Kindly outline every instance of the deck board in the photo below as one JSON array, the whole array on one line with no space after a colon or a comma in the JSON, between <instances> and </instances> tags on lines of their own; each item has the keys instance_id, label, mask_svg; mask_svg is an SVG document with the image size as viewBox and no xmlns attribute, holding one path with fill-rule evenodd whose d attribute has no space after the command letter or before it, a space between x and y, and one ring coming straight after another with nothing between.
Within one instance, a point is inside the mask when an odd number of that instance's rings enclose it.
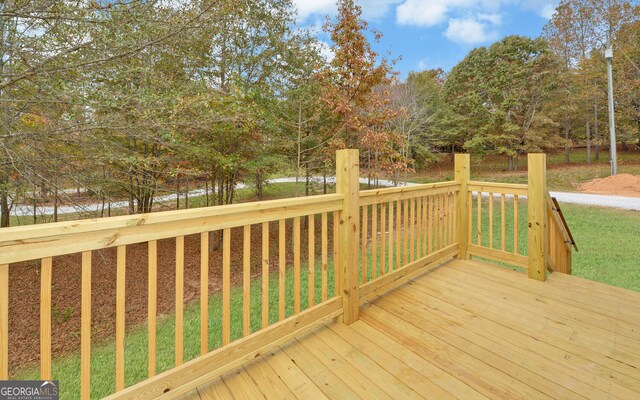
<instances>
[{"instance_id":1,"label":"deck board","mask_svg":"<svg viewBox=\"0 0 640 400\"><path fill-rule=\"evenodd\" d=\"M279 398L315 399L394 398L424 399L640 399L640 294L566 275L552 274L546 282L531 281L525 274L483 262L455 260L420 276L390 292L374 299L362 307L360 320L349 326L336 322L328 323L189 393L190 398L212 399Z\"/></svg>"}]
</instances>

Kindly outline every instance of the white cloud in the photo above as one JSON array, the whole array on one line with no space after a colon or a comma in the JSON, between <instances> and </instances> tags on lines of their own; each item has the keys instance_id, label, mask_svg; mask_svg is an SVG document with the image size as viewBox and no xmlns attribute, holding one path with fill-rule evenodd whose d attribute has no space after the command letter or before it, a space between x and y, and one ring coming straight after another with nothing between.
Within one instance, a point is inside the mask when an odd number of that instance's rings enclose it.
<instances>
[{"instance_id":1,"label":"white cloud","mask_svg":"<svg viewBox=\"0 0 640 400\"><path fill-rule=\"evenodd\" d=\"M543 7L540 11L540 15L545 18L550 20L553 16L555 12L556 6L555 4L548 4L543 6Z\"/></svg>"},{"instance_id":2,"label":"white cloud","mask_svg":"<svg viewBox=\"0 0 640 400\"><path fill-rule=\"evenodd\" d=\"M499 34L493 25L484 23L473 17L466 18L456 18L450 19L448 27L444 35L451 41L462 44L476 44L495 40L498 38Z\"/></svg>"},{"instance_id":3,"label":"white cloud","mask_svg":"<svg viewBox=\"0 0 640 400\"><path fill-rule=\"evenodd\" d=\"M446 4L440 1L427 2L424 4L419 0L407 0L406 2L398 6L396 10L397 14L397 22L402 25L433 26L438 24L444 21L446 16L447 10Z\"/></svg>"},{"instance_id":4,"label":"white cloud","mask_svg":"<svg viewBox=\"0 0 640 400\"><path fill-rule=\"evenodd\" d=\"M447 14L451 11L458 8L467 8L475 5L478 0L406 0L396 8L396 18L398 23L403 25L426 26L434 26L447 20Z\"/></svg>"},{"instance_id":5,"label":"white cloud","mask_svg":"<svg viewBox=\"0 0 640 400\"><path fill-rule=\"evenodd\" d=\"M318 49L320 54L327 62L331 62L334 58L335 54L328 43L324 42L325 41L318 40Z\"/></svg>"},{"instance_id":6,"label":"white cloud","mask_svg":"<svg viewBox=\"0 0 640 400\"><path fill-rule=\"evenodd\" d=\"M309 17L313 15L322 16L329 15L334 16L337 10L336 5L336 0L293 0L294 5L298 11L298 17L299 21L304 21ZM377 20L384 17L390 10L390 7L403 1L401 0L365 0L358 2L362 9L364 20Z\"/></svg>"},{"instance_id":7,"label":"white cloud","mask_svg":"<svg viewBox=\"0 0 640 400\"><path fill-rule=\"evenodd\" d=\"M479 21L483 21L492 24L490 25L498 26L502 24L502 16L499 14L485 14L481 13L476 16Z\"/></svg>"},{"instance_id":8,"label":"white cloud","mask_svg":"<svg viewBox=\"0 0 640 400\"><path fill-rule=\"evenodd\" d=\"M315 14L319 14L323 15L330 14L334 13L336 8L336 0L293 0L294 5L298 11L298 16L299 20L304 20L311 15Z\"/></svg>"},{"instance_id":9,"label":"white cloud","mask_svg":"<svg viewBox=\"0 0 640 400\"><path fill-rule=\"evenodd\" d=\"M526 1L522 0L521 4L524 9L533 11L540 16L546 19L550 19L552 17L559 2L558 0L530 0Z\"/></svg>"},{"instance_id":10,"label":"white cloud","mask_svg":"<svg viewBox=\"0 0 640 400\"><path fill-rule=\"evenodd\" d=\"M430 69L432 64L429 58L422 58L424 59L420 59L417 64L417 71L422 71Z\"/></svg>"}]
</instances>

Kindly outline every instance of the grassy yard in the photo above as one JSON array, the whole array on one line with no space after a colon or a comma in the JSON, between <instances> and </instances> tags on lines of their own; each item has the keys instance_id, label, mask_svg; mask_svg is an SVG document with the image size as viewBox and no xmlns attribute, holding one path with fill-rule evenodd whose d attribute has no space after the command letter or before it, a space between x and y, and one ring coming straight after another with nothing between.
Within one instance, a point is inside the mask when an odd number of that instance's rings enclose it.
<instances>
[{"instance_id":1,"label":"grassy yard","mask_svg":"<svg viewBox=\"0 0 640 400\"><path fill-rule=\"evenodd\" d=\"M573 253L572 275L640 292L640 249L637 244L637 240L640 236L640 212L598 207L568 204L560 204L561 208L580 251ZM527 200L519 202L518 217L518 253L527 255ZM505 237L506 251L512 252L514 241L513 216L513 201L506 200L505 221L506 232ZM500 202L498 198L494 199L493 247L497 249L501 248L500 225ZM482 246L489 246L489 226L488 197L483 197L482 202ZM472 234L472 242L477 243L477 204L474 204Z\"/></svg>"},{"instance_id":2,"label":"grassy yard","mask_svg":"<svg viewBox=\"0 0 640 400\"><path fill-rule=\"evenodd\" d=\"M115 345L112 341L104 343L92 343L91 368L91 398L101 398L115 392ZM126 386L130 386L147 378L147 325L136 327L128 331L125 341L125 372ZM53 361L53 378L60 381L61 399L78 399L80 391L80 354L74 354ZM157 328L157 373L170 369L174 364L174 351L175 319L170 314L158 317ZM199 301L184 308L184 361L196 358L200 350L200 322ZM221 319L222 301L220 292L209 297L209 349L220 348L222 334ZM233 287L231 293L231 336L233 340L242 337L242 287ZM251 280L251 331L255 332L261 328L261 278ZM278 273L271 273L269 289L269 312L271 324L278 321ZM293 315L293 270L289 268L285 276L286 317ZM305 264L301 268L301 308L306 310L308 303L308 277ZM316 304L321 303L321 270L316 266L314 295ZM39 370L34 368L19 372L13 379L38 380ZM334 285L333 262L328 263L328 298L335 296Z\"/></svg>"},{"instance_id":3,"label":"grassy yard","mask_svg":"<svg viewBox=\"0 0 640 400\"><path fill-rule=\"evenodd\" d=\"M564 164L564 152L551 153L547 154L547 178L549 189L553 191L577 191L582 183L598 178L610 176L610 166L607 152L601 152L599 162L593 161L591 165L586 165L586 149L577 149L571 151L571 164ZM471 179L476 180L527 184L527 157L521 157L519 163L519 171L507 171L507 162L505 157L490 156L482 157L471 155ZM418 183L426 183L453 180L453 162L450 156L446 155L442 161L429 167L425 170L409 175L409 180ZM618 156L618 173L626 173L640 176L640 152L620 152Z\"/></svg>"}]
</instances>

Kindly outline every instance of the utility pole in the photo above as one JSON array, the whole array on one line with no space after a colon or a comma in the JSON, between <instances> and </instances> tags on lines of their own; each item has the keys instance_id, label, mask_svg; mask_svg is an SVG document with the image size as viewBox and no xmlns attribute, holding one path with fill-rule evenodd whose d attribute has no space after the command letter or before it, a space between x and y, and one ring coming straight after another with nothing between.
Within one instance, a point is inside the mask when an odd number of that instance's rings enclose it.
<instances>
[{"instance_id":1,"label":"utility pole","mask_svg":"<svg viewBox=\"0 0 640 400\"><path fill-rule=\"evenodd\" d=\"M617 155L615 129L614 103L613 96L613 88L612 65L613 51L610 43L608 48L605 52L605 57L607 61L608 69L608 107L609 111L610 151L611 173L614 177L617 173Z\"/></svg>"}]
</instances>

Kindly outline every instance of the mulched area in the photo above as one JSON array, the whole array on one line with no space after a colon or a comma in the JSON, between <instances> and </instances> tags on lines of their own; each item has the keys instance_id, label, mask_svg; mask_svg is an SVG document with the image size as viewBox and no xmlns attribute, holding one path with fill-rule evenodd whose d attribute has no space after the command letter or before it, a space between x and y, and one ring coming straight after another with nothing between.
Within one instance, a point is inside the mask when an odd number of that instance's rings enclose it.
<instances>
[{"instance_id":1,"label":"mulched area","mask_svg":"<svg viewBox=\"0 0 640 400\"><path fill-rule=\"evenodd\" d=\"M9 295L9 362L11 374L24 368L37 367L39 360L40 270L38 261L10 264ZM81 254L73 254L53 258L52 319L52 349L54 358L80 350L81 304ZM93 251L92 264L92 338L93 342L109 339L115 335L116 279L116 248ZM148 252L146 243L127 246L126 279L126 324L128 329L142 325L147 319ZM175 306L175 239L158 240L158 260L157 307L159 315L173 313ZM200 235L185 236L184 304L197 301L200 293ZM232 230L231 250L232 258L231 272L232 285L238 285L242 279L242 263L243 231L239 228ZM209 293L215 293L222 289L222 251L214 247L210 250L209 269ZM253 225L251 231L251 270L253 276L261 274L261 225ZM278 267L278 224L273 222L270 226L270 268L275 271ZM307 256L307 231L303 220L301 232L301 259L305 260ZM292 223L288 220L286 233L288 250L291 243ZM332 219L329 215L329 246L332 246ZM320 220L316 217L316 238L320 239ZM291 251L287 251L287 266L291 266L293 256ZM315 249L319 253L321 249L316 245Z\"/></svg>"}]
</instances>

